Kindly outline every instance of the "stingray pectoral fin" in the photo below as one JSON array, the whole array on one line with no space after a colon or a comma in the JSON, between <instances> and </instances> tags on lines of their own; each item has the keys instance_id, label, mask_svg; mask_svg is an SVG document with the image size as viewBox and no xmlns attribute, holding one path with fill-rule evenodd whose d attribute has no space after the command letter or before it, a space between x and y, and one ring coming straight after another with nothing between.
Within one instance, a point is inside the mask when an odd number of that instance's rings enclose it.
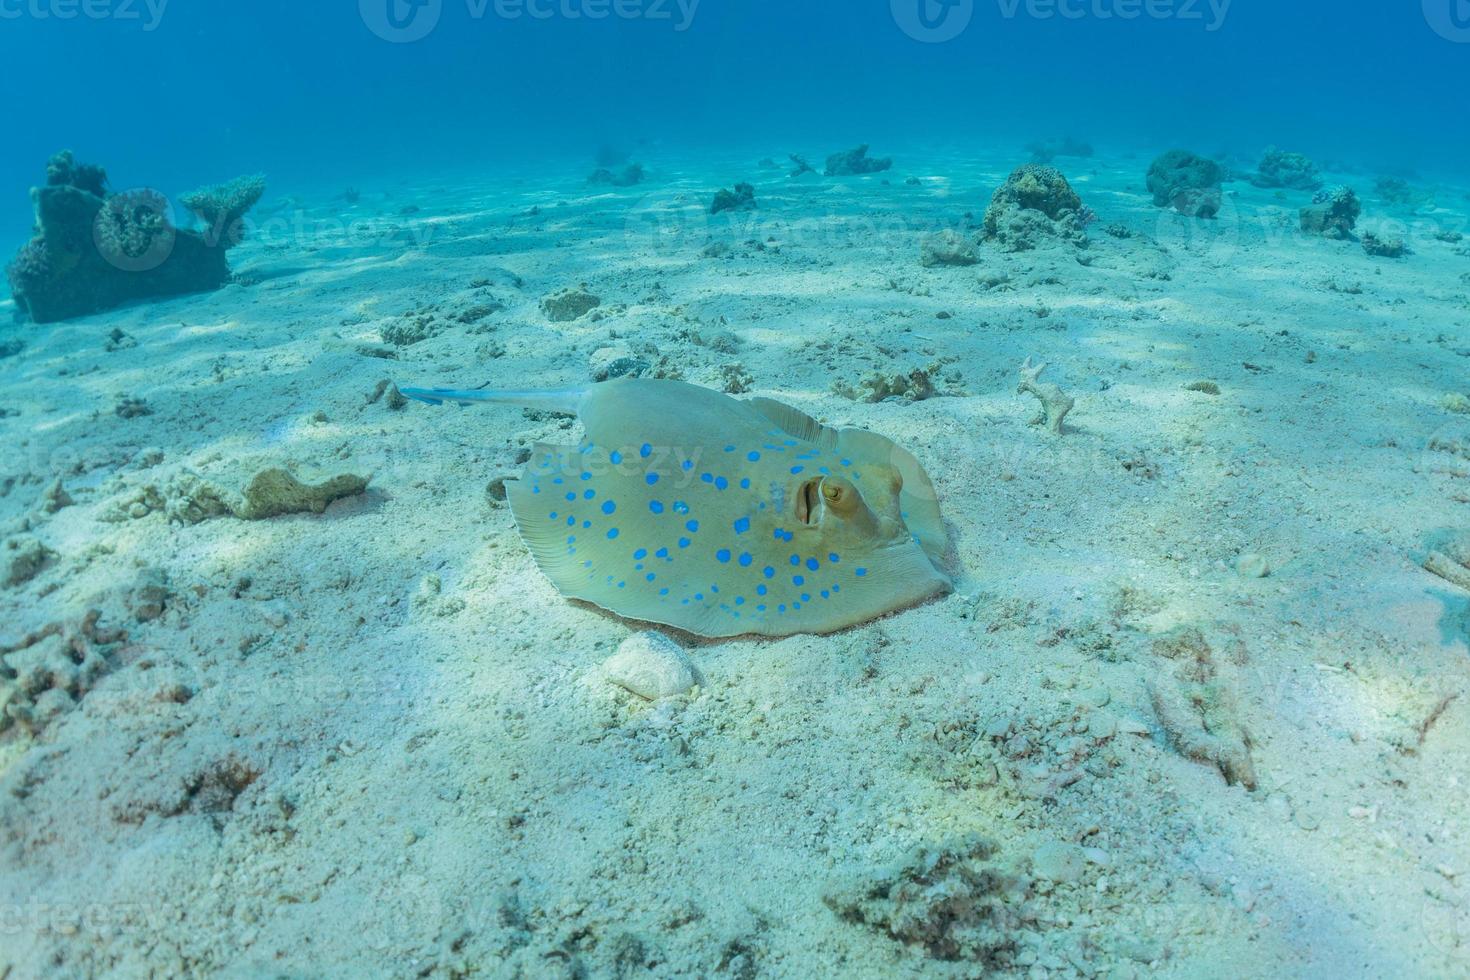
<instances>
[{"instance_id":1,"label":"stingray pectoral fin","mask_svg":"<svg viewBox=\"0 0 1470 980\"><path fill-rule=\"evenodd\" d=\"M824 448L829 448L836 444L838 435L837 431L823 425L805 413L781 402L763 397L753 397L744 402L772 421L780 430L793 437Z\"/></svg>"},{"instance_id":2,"label":"stingray pectoral fin","mask_svg":"<svg viewBox=\"0 0 1470 980\"><path fill-rule=\"evenodd\" d=\"M399 389L401 394L408 398L430 405L439 406L449 403L461 405L484 404L503 404L573 415L578 414L586 393L584 388L553 390L514 391L479 389L432 389L407 387Z\"/></svg>"}]
</instances>

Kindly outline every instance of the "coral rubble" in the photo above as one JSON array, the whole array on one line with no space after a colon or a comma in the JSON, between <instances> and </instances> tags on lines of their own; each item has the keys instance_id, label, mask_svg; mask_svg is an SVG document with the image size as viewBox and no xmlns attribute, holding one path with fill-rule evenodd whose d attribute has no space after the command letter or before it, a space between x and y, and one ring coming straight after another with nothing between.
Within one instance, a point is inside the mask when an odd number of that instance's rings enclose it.
<instances>
[{"instance_id":1,"label":"coral rubble","mask_svg":"<svg viewBox=\"0 0 1470 980\"><path fill-rule=\"evenodd\" d=\"M589 176L588 182L595 185L601 185L617 187L632 187L642 183L645 177L645 169L641 164L633 163L618 171L614 171L608 168L599 168Z\"/></svg>"}]
</instances>

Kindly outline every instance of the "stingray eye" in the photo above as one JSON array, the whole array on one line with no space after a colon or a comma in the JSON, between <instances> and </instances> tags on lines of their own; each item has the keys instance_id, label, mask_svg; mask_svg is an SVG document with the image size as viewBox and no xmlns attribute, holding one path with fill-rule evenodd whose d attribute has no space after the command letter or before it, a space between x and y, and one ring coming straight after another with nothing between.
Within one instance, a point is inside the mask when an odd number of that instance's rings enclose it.
<instances>
[{"instance_id":1,"label":"stingray eye","mask_svg":"<svg viewBox=\"0 0 1470 980\"><path fill-rule=\"evenodd\" d=\"M838 477L827 477L821 483L821 492L824 504L830 512L843 516L850 516L862 503L855 487Z\"/></svg>"}]
</instances>

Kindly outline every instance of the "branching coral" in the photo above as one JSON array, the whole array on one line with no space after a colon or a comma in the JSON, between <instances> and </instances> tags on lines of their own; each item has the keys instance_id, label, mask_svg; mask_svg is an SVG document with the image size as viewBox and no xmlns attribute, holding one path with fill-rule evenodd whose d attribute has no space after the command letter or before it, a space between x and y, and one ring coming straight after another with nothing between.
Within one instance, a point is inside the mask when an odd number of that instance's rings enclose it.
<instances>
[{"instance_id":1,"label":"branching coral","mask_svg":"<svg viewBox=\"0 0 1470 980\"><path fill-rule=\"evenodd\" d=\"M206 187L181 196L181 203L198 217L205 225L204 237L208 244L226 249L232 248L243 239L243 217L260 200L265 190L265 177L258 174L238 178L228 183Z\"/></svg>"}]
</instances>

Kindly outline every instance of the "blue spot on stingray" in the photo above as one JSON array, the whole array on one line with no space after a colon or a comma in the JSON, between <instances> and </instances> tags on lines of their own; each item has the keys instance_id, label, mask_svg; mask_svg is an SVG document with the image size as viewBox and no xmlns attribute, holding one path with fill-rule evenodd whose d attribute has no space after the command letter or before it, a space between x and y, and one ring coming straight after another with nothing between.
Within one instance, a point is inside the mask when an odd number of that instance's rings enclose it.
<instances>
[{"instance_id":1,"label":"blue spot on stingray","mask_svg":"<svg viewBox=\"0 0 1470 980\"><path fill-rule=\"evenodd\" d=\"M680 538L677 543L679 548L684 549L688 548L692 542L687 538Z\"/></svg>"},{"instance_id":2,"label":"blue spot on stingray","mask_svg":"<svg viewBox=\"0 0 1470 980\"><path fill-rule=\"evenodd\" d=\"M667 587L659 589L659 596L667 596L670 590Z\"/></svg>"},{"instance_id":3,"label":"blue spot on stingray","mask_svg":"<svg viewBox=\"0 0 1470 980\"><path fill-rule=\"evenodd\" d=\"M648 573L646 576L646 581L652 582L656 579L656 575L653 573Z\"/></svg>"},{"instance_id":4,"label":"blue spot on stingray","mask_svg":"<svg viewBox=\"0 0 1470 980\"><path fill-rule=\"evenodd\" d=\"M617 588L622 589L626 587L626 581L621 581L617 583Z\"/></svg>"},{"instance_id":5,"label":"blue spot on stingray","mask_svg":"<svg viewBox=\"0 0 1470 980\"><path fill-rule=\"evenodd\" d=\"M840 556L836 553L830 553L828 557L830 562L835 564L840 562Z\"/></svg>"},{"instance_id":6,"label":"blue spot on stingray","mask_svg":"<svg viewBox=\"0 0 1470 980\"><path fill-rule=\"evenodd\" d=\"M791 467L790 472L793 474L799 474L804 470L804 466L799 465Z\"/></svg>"},{"instance_id":7,"label":"blue spot on stingray","mask_svg":"<svg viewBox=\"0 0 1470 980\"><path fill-rule=\"evenodd\" d=\"M765 612L767 608L765 604L758 604L756 608L761 612Z\"/></svg>"},{"instance_id":8,"label":"blue spot on stingray","mask_svg":"<svg viewBox=\"0 0 1470 980\"><path fill-rule=\"evenodd\" d=\"M591 500L595 498L596 494L595 490L590 489L584 492L584 499Z\"/></svg>"},{"instance_id":9,"label":"blue spot on stingray","mask_svg":"<svg viewBox=\"0 0 1470 980\"><path fill-rule=\"evenodd\" d=\"M680 501L676 501L673 506L674 513L682 514L689 514L689 506L686 502Z\"/></svg>"},{"instance_id":10,"label":"blue spot on stingray","mask_svg":"<svg viewBox=\"0 0 1470 980\"><path fill-rule=\"evenodd\" d=\"M826 599L830 598L830 592L827 590L821 590L820 594L822 598Z\"/></svg>"},{"instance_id":11,"label":"blue spot on stingray","mask_svg":"<svg viewBox=\"0 0 1470 980\"><path fill-rule=\"evenodd\" d=\"M681 469L687 472L693 468L693 462L686 460L681 465Z\"/></svg>"},{"instance_id":12,"label":"blue spot on stingray","mask_svg":"<svg viewBox=\"0 0 1470 980\"><path fill-rule=\"evenodd\" d=\"M580 479L584 481L588 481L592 479L592 474L589 472L584 472L580 475Z\"/></svg>"},{"instance_id":13,"label":"blue spot on stingray","mask_svg":"<svg viewBox=\"0 0 1470 980\"><path fill-rule=\"evenodd\" d=\"M859 577L863 577L867 575L867 568L859 568L855 570L855 574Z\"/></svg>"},{"instance_id":14,"label":"blue spot on stingray","mask_svg":"<svg viewBox=\"0 0 1470 980\"><path fill-rule=\"evenodd\" d=\"M590 529L591 525L591 521L584 520L582 523L582 527L585 529Z\"/></svg>"},{"instance_id":15,"label":"blue spot on stingray","mask_svg":"<svg viewBox=\"0 0 1470 980\"><path fill-rule=\"evenodd\" d=\"M701 476L701 481L707 484L713 483L714 479L713 475L709 473L702 473Z\"/></svg>"},{"instance_id":16,"label":"blue spot on stingray","mask_svg":"<svg viewBox=\"0 0 1470 980\"><path fill-rule=\"evenodd\" d=\"M798 566L802 563L799 555L792 555L790 561L791 565Z\"/></svg>"},{"instance_id":17,"label":"blue spot on stingray","mask_svg":"<svg viewBox=\"0 0 1470 980\"><path fill-rule=\"evenodd\" d=\"M744 597L737 597L734 601L734 605L739 606L744 605L746 601Z\"/></svg>"},{"instance_id":18,"label":"blue spot on stingray","mask_svg":"<svg viewBox=\"0 0 1470 980\"><path fill-rule=\"evenodd\" d=\"M727 478L719 475L714 482L717 490L724 490L728 488L729 484Z\"/></svg>"},{"instance_id":19,"label":"blue spot on stingray","mask_svg":"<svg viewBox=\"0 0 1470 980\"><path fill-rule=\"evenodd\" d=\"M811 602L811 595L804 593L801 596L801 602Z\"/></svg>"},{"instance_id":20,"label":"blue spot on stingray","mask_svg":"<svg viewBox=\"0 0 1470 980\"><path fill-rule=\"evenodd\" d=\"M636 560L643 560L648 554L647 550L643 548L638 548L633 554L633 558Z\"/></svg>"},{"instance_id":21,"label":"blue spot on stingray","mask_svg":"<svg viewBox=\"0 0 1470 980\"><path fill-rule=\"evenodd\" d=\"M583 564L583 568L591 568L593 564L591 560L586 560Z\"/></svg>"},{"instance_id":22,"label":"blue spot on stingray","mask_svg":"<svg viewBox=\"0 0 1470 980\"><path fill-rule=\"evenodd\" d=\"M607 539L616 539L620 533L618 528L611 528L607 533Z\"/></svg>"},{"instance_id":23,"label":"blue spot on stingray","mask_svg":"<svg viewBox=\"0 0 1470 980\"><path fill-rule=\"evenodd\" d=\"M738 534L743 534L750 530L750 521L749 517L743 517L733 522L733 529Z\"/></svg>"},{"instance_id":24,"label":"blue spot on stingray","mask_svg":"<svg viewBox=\"0 0 1470 980\"><path fill-rule=\"evenodd\" d=\"M576 501L576 496L575 492L569 492L565 495L565 499L570 502Z\"/></svg>"},{"instance_id":25,"label":"blue spot on stingray","mask_svg":"<svg viewBox=\"0 0 1470 980\"><path fill-rule=\"evenodd\" d=\"M623 457L620 452L613 451L609 457L612 464L616 465L621 463Z\"/></svg>"},{"instance_id":26,"label":"blue spot on stingray","mask_svg":"<svg viewBox=\"0 0 1470 980\"><path fill-rule=\"evenodd\" d=\"M658 484L660 477L658 473L649 473L645 478L647 485L652 486Z\"/></svg>"},{"instance_id":27,"label":"blue spot on stingray","mask_svg":"<svg viewBox=\"0 0 1470 980\"><path fill-rule=\"evenodd\" d=\"M760 451L752 451L747 454L747 459L751 462L757 462L761 457Z\"/></svg>"},{"instance_id":28,"label":"blue spot on stingray","mask_svg":"<svg viewBox=\"0 0 1470 980\"><path fill-rule=\"evenodd\" d=\"M655 514L661 514L664 510L664 506L659 500L652 500L649 504L650 511Z\"/></svg>"},{"instance_id":29,"label":"blue spot on stingray","mask_svg":"<svg viewBox=\"0 0 1470 980\"><path fill-rule=\"evenodd\" d=\"M731 560L732 555L729 549L721 549L716 552L716 559L722 563L727 563Z\"/></svg>"},{"instance_id":30,"label":"blue spot on stingray","mask_svg":"<svg viewBox=\"0 0 1470 980\"><path fill-rule=\"evenodd\" d=\"M840 585L835 584L831 587L831 591L834 593L840 592Z\"/></svg>"},{"instance_id":31,"label":"blue spot on stingray","mask_svg":"<svg viewBox=\"0 0 1470 980\"><path fill-rule=\"evenodd\" d=\"M704 597L703 593L696 593L693 597L695 601L703 601Z\"/></svg>"},{"instance_id":32,"label":"blue spot on stingray","mask_svg":"<svg viewBox=\"0 0 1470 980\"><path fill-rule=\"evenodd\" d=\"M782 613L786 612L786 608L787 608L785 604L779 604L778 607L778 612Z\"/></svg>"},{"instance_id":33,"label":"blue spot on stingray","mask_svg":"<svg viewBox=\"0 0 1470 980\"><path fill-rule=\"evenodd\" d=\"M652 446L646 443L641 446L639 451L640 457L645 458L649 457L652 453Z\"/></svg>"},{"instance_id":34,"label":"blue spot on stingray","mask_svg":"<svg viewBox=\"0 0 1470 980\"><path fill-rule=\"evenodd\" d=\"M802 586L804 583L804 577L800 575L795 575L792 580L794 585L798 586Z\"/></svg>"},{"instance_id":35,"label":"blue spot on stingray","mask_svg":"<svg viewBox=\"0 0 1470 980\"><path fill-rule=\"evenodd\" d=\"M850 459L844 458L840 460L840 464L844 467L849 467L852 465Z\"/></svg>"},{"instance_id":36,"label":"blue spot on stingray","mask_svg":"<svg viewBox=\"0 0 1470 980\"><path fill-rule=\"evenodd\" d=\"M564 479L560 477L556 477L552 481L554 485L561 485L564 483Z\"/></svg>"},{"instance_id":37,"label":"blue spot on stingray","mask_svg":"<svg viewBox=\"0 0 1470 980\"><path fill-rule=\"evenodd\" d=\"M742 567L747 567L752 563L753 559L751 555L748 552L740 554L738 562Z\"/></svg>"},{"instance_id":38,"label":"blue spot on stingray","mask_svg":"<svg viewBox=\"0 0 1470 980\"><path fill-rule=\"evenodd\" d=\"M613 515L617 509L614 501L609 500L603 503L601 509L605 515Z\"/></svg>"},{"instance_id":39,"label":"blue spot on stingray","mask_svg":"<svg viewBox=\"0 0 1470 980\"><path fill-rule=\"evenodd\" d=\"M763 570L764 577L768 579L774 578L775 570L772 566L766 566Z\"/></svg>"},{"instance_id":40,"label":"blue spot on stingray","mask_svg":"<svg viewBox=\"0 0 1470 980\"><path fill-rule=\"evenodd\" d=\"M751 481L747 478L743 478L740 482L740 487L747 490L750 489Z\"/></svg>"},{"instance_id":41,"label":"blue spot on stingray","mask_svg":"<svg viewBox=\"0 0 1470 980\"><path fill-rule=\"evenodd\" d=\"M669 558L669 548L661 548L655 552L655 557L664 558Z\"/></svg>"},{"instance_id":42,"label":"blue spot on stingray","mask_svg":"<svg viewBox=\"0 0 1470 980\"><path fill-rule=\"evenodd\" d=\"M768 594L768 587L763 584L758 585L756 590L758 595L764 596Z\"/></svg>"},{"instance_id":43,"label":"blue spot on stingray","mask_svg":"<svg viewBox=\"0 0 1470 980\"><path fill-rule=\"evenodd\" d=\"M734 445L728 445L724 447L724 452L729 453L734 452L736 448Z\"/></svg>"},{"instance_id":44,"label":"blue spot on stingray","mask_svg":"<svg viewBox=\"0 0 1470 980\"><path fill-rule=\"evenodd\" d=\"M699 531L699 521L691 519L686 524L686 528L692 533Z\"/></svg>"},{"instance_id":45,"label":"blue spot on stingray","mask_svg":"<svg viewBox=\"0 0 1470 980\"><path fill-rule=\"evenodd\" d=\"M809 570L814 571L818 570L819 566L818 560L814 557L806 559L806 566Z\"/></svg>"},{"instance_id":46,"label":"blue spot on stingray","mask_svg":"<svg viewBox=\"0 0 1470 980\"><path fill-rule=\"evenodd\" d=\"M569 516L567 519L567 526L574 526L576 522L575 516Z\"/></svg>"},{"instance_id":47,"label":"blue spot on stingray","mask_svg":"<svg viewBox=\"0 0 1470 980\"><path fill-rule=\"evenodd\" d=\"M552 511L549 515L549 519L554 520L558 519L559 515L558 511Z\"/></svg>"}]
</instances>

